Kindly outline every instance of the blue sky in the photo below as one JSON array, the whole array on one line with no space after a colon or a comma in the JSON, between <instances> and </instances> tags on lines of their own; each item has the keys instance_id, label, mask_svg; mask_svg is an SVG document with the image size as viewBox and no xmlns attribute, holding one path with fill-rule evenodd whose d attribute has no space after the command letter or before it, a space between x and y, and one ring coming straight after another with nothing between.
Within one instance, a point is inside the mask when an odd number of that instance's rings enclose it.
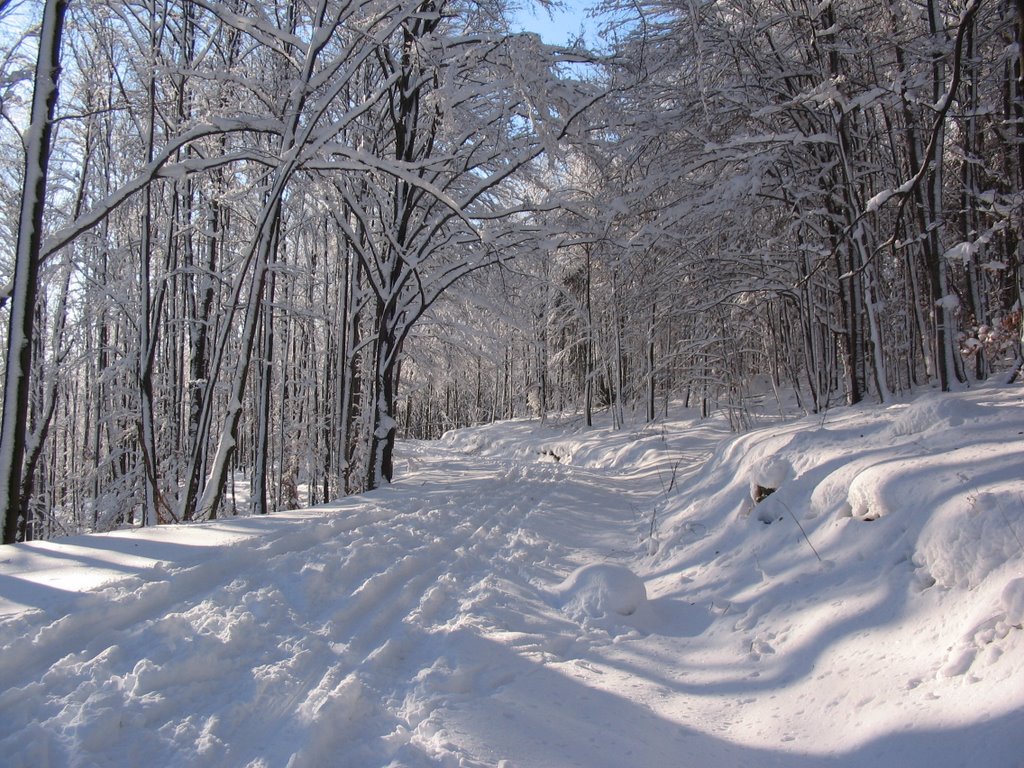
<instances>
[{"instance_id":1,"label":"blue sky","mask_svg":"<svg viewBox=\"0 0 1024 768\"><path fill-rule=\"evenodd\" d=\"M563 0L562 9L549 13L537 4L526 2L524 8L516 14L516 20L522 28L539 33L544 42L561 46L584 31L588 38L594 37L593 21L588 19L586 11L591 4L588 0Z\"/></svg>"}]
</instances>

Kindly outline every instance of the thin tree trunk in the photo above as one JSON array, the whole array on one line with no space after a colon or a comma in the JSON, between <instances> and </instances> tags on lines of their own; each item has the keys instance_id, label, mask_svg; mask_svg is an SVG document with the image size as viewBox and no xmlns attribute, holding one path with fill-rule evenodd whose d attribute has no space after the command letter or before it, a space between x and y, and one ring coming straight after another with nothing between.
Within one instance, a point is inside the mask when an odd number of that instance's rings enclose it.
<instances>
[{"instance_id":1,"label":"thin tree trunk","mask_svg":"<svg viewBox=\"0 0 1024 768\"><path fill-rule=\"evenodd\" d=\"M656 416L655 407L655 396L656 392L655 381L655 341L656 303L652 301L650 318L646 343L647 381L646 416L648 422L653 422Z\"/></svg>"},{"instance_id":2,"label":"thin tree trunk","mask_svg":"<svg viewBox=\"0 0 1024 768\"><path fill-rule=\"evenodd\" d=\"M592 256L590 246L585 246L586 269L585 286L585 319L586 323L585 368L584 400L585 422L587 427L593 427L593 399L594 381L596 374L594 347L594 332L592 306Z\"/></svg>"},{"instance_id":3,"label":"thin tree trunk","mask_svg":"<svg viewBox=\"0 0 1024 768\"><path fill-rule=\"evenodd\" d=\"M269 441L271 413L271 384L273 368L273 304L275 291L276 275L272 272L269 277L268 293L262 319L262 358L260 362L261 368L258 390L257 415L257 429L251 499L253 514L268 514L267 493L267 468L269 452Z\"/></svg>"},{"instance_id":4,"label":"thin tree trunk","mask_svg":"<svg viewBox=\"0 0 1024 768\"><path fill-rule=\"evenodd\" d=\"M226 414L207 484L202 496L197 504L196 515L199 519L214 519L222 498L230 466L230 460L237 445L238 427L258 322L263 303L262 299L268 272L275 257L273 251L277 242L276 230L280 225L281 200L285 179L279 176L279 184L268 192L269 198L255 236L254 248L255 256L243 324L240 334L240 349L231 382Z\"/></svg>"}]
</instances>

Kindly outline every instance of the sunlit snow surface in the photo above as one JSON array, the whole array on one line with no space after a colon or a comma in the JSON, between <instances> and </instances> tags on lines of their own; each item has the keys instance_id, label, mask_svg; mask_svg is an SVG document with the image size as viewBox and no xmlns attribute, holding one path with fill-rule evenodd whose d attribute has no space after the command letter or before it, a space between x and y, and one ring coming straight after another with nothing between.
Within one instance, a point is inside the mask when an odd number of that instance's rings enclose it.
<instances>
[{"instance_id":1,"label":"sunlit snow surface","mask_svg":"<svg viewBox=\"0 0 1024 768\"><path fill-rule=\"evenodd\" d=\"M720 421L701 422L682 412L653 426L584 429L578 421L506 423L450 434L443 441L399 446L400 481L379 492L310 511L5 547L0 554L0 760L5 766L543 766L715 768L734 766L1024 766L1024 389L988 386L956 395L928 394L898 405L838 410L797 421L762 420L758 431L731 438ZM750 489L769 477L780 487L755 508Z\"/></svg>"}]
</instances>

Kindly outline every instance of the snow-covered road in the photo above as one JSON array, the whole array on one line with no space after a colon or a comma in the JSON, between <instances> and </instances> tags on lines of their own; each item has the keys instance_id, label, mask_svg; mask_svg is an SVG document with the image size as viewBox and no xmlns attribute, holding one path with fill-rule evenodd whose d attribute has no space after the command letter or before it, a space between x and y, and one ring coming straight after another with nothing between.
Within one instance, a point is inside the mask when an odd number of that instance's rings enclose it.
<instances>
[{"instance_id":1,"label":"snow-covered road","mask_svg":"<svg viewBox=\"0 0 1024 768\"><path fill-rule=\"evenodd\" d=\"M553 462L499 461L417 444L406 446L408 478L381 492L310 512L148 532L141 536L96 536L42 544L9 558L3 578L8 586L0 670L3 750L12 765L134 764L137 756L154 765L380 766L399 765L573 765L671 764L687 731L636 703L636 692L580 682L599 671L579 657L590 636L561 610L552 589L579 564L631 559L650 499L651 484ZM128 571L102 589L91 582L115 578L118 571Z\"/></svg>"},{"instance_id":2,"label":"snow-covered road","mask_svg":"<svg viewBox=\"0 0 1024 768\"><path fill-rule=\"evenodd\" d=\"M6 766L338 766L368 768L429 766L715 768L735 766L1024 766L1024 698L1017 680L1023 635L1010 607L999 613L998 592L933 589L888 523L804 517L824 562L790 523L767 526L715 499L716 475L697 466L725 436L722 425L691 421L673 431L599 432L580 439L516 421L440 442L402 445L402 480L378 492L309 511L19 545L0 552L0 754ZM1012 603L1016 553L990 566ZM744 437L716 454L724 489L739 482L728 464ZM815 440L824 441L873 429L865 418ZM662 524L661 545L648 539L653 513L675 516ZM678 489L705 484L694 502ZM1015 433L1003 410L992 417ZM1019 483L1010 469L997 477Z\"/></svg>"}]
</instances>

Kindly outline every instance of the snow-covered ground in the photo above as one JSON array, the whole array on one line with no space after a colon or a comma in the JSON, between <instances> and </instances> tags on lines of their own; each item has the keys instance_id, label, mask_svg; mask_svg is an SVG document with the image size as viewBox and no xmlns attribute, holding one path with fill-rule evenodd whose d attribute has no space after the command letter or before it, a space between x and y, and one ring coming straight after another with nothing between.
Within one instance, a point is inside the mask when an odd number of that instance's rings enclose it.
<instances>
[{"instance_id":1,"label":"snow-covered ground","mask_svg":"<svg viewBox=\"0 0 1024 768\"><path fill-rule=\"evenodd\" d=\"M731 437L720 421L700 422L682 411L655 425L624 430L519 421L460 431L439 442L401 445L402 479L384 490L304 512L82 537L3 548L0 554L0 762L8 766L540 766L725 768L732 766L1024 767L1024 389L986 387L955 395L926 394L902 405L848 408ZM755 506L753 484L779 488Z\"/></svg>"}]
</instances>

